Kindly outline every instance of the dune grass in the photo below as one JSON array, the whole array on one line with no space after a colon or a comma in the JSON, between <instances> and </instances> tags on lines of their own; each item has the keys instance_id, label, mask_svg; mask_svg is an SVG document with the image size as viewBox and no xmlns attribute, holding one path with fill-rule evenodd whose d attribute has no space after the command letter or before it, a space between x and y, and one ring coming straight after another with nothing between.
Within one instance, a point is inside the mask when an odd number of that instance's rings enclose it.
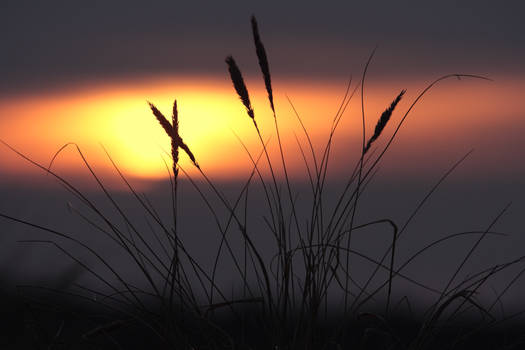
<instances>
[{"instance_id":1,"label":"dune grass","mask_svg":"<svg viewBox=\"0 0 525 350\"><path fill-rule=\"evenodd\" d=\"M466 158L467 154L456 162L424 197L402 226L387 217L360 223L356 214L363 196L380 163L414 106L439 82L452 78L487 79L478 75L454 74L442 76L430 83L410 104L384 145L374 149L375 142L387 133L390 119L405 93L403 89L379 117L373 135L366 137L364 91L367 70L373 56L367 62L361 80L353 87L351 79L337 113L333 118L328 139L319 154L298 112L296 116L308 143L298 145L309 180L311 200L307 216L297 208L294 181L289 175L280 133L268 57L260 35L256 19L251 17L251 26L255 48L274 121L274 130L279 148L279 160L272 159L252 105L247 87L238 64L232 56L226 57L226 64L234 89L253 124L260 146L260 154L251 154L240 140L252 163L251 172L233 200L228 199L206 173L206 165L197 163L198 158L183 141L178 125L179 116L175 100L171 123L153 103L148 102L153 115L171 139L171 165L165 166L170 175L172 217L168 220L160 215L148 198L137 192L106 151L116 172L144 212L151 231L143 232L133 217L126 213L92 168L79 147L73 144L87 169L118 215L118 220L102 210L74 185L47 166L40 165L2 141L23 158L53 177L81 202L96 221L78 211L81 218L126 253L144 284L136 285L124 277L119 266L115 266L95 248L69 234L2 213L0 217L37 228L50 237L24 242L53 245L102 284L103 289L77 285L74 291L56 290L56 294L71 296L106 310L111 317L89 329L84 329L76 344L93 345L93 340L101 338L119 344L118 334L122 329L139 330L154 343L166 348L181 349L302 349L385 348L422 349L435 347L441 327L462 313L475 308L487 320L483 327L499 321L492 316L492 310L518 278L511 280L490 306L481 305L474 296L492 277L506 269L523 263L525 258L520 257L457 281L458 277L482 240L489 235L498 235L492 228L507 209L503 209L484 230L451 234L427 245L402 262L396 259L400 238L412 220L439 186ZM177 225L180 172L201 197L215 222L220 239L211 266L203 265L188 250ZM332 208L325 207L327 178L334 135L351 100L360 87L361 93L362 123L362 149ZM475 242L442 290L436 290L405 275L403 270L419 256L443 243L465 236L477 236ZM416 327L418 331L407 338L397 333L395 308L405 300L393 300L393 282L400 278L437 297ZM354 248L352 237L365 229L374 229L381 226L390 228L389 246L378 260ZM267 225L262 229L247 222L246 212L249 208L249 189L259 185L264 195L267 214L263 218ZM231 262L231 274L240 281L240 290L234 298L225 290L218 274L223 258ZM353 258L362 259L376 267L363 283L354 280ZM99 263L95 266L87 264L63 246L65 240L80 246ZM199 171L200 179L193 179L179 164L179 149L183 150ZM263 251L254 238L262 234L272 239L273 252ZM368 303L380 299L384 309L364 312ZM339 312L329 314L329 303L340 303ZM458 344L476 328L452 338ZM95 301L86 295L98 295ZM270 176L263 175L266 168Z\"/></svg>"}]
</instances>

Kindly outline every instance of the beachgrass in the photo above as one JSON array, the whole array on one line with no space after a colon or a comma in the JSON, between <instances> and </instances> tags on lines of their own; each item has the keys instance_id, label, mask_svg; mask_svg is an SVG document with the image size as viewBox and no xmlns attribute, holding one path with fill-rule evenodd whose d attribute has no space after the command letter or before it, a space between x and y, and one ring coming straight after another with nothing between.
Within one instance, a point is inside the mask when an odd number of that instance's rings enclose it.
<instances>
[{"instance_id":1,"label":"beachgrass","mask_svg":"<svg viewBox=\"0 0 525 350\"><path fill-rule=\"evenodd\" d=\"M162 217L148 198L138 193L108 154L116 172L143 211L151 230L145 233L135 219L125 211L92 168L79 147L73 144L85 166L118 215L118 220L104 211L73 184L47 166L39 164L2 142L22 157L54 178L82 203L91 216L78 213L96 231L101 233L127 255L145 284L137 285L123 275L121 266L115 266L98 249L67 233L1 213L1 217L40 229L44 238L24 242L52 245L81 267L101 284L100 290L88 285L76 285L74 290L46 290L62 297L66 295L106 315L95 319L96 327L79 321L78 338L63 340L61 327L51 339L38 338L41 346L56 347L80 346L143 347L148 346L178 349L333 349L368 348L415 349L438 348L448 342L459 348L470 339L478 339L479 332L497 322L490 312L516 280L512 279L491 305L481 305L475 295L499 272L523 263L523 256L475 273L462 280L458 278L482 240L495 233L492 228L507 209L503 208L484 230L451 234L425 246L403 261L398 261L399 240L410 222L444 180L464 161L468 153L446 171L402 225L389 218L379 218L370 222L359 222L356 214L363 196L380 163L414 106L439 82L452 78L487 79L479 75L453 74L438 77L416 96L388 136L391 118L405 94L405 89L398 93L380 116L371 137L366 135L364 94L367 70L375 53L370 54L359 83L350 81L338 111L332 121L327 141L320 150L313 144L309 133L298 112L296 116L307 143L298 144L309 182L308 213L298 209L294 179L289 173L279 127L279 116L275 105L269 61L255 17L251 17L251 26L256 53L274 122L274 132L279 151L277 160L269 154L267 137L257 125L258 116L251 102L248 88L238 64L231 55L225 60L230 79L260 143L260 153L253 154L241 143L251 161L250 175L240 188L234 200L228 199L198 163L198 157L183 140L184 130L179 130L179 115L175 99L170 122L152 102L148 102L153 116L171 139L171 164L167 164L171 190L171 218ZM360 156L356 160L332 207L326 206L327 176L335 133L350 102L359 88L361 92L362 136ZM181 183L193 187L200 195L215 223L220 237L211 267L198 261L187 248L178 226L179 187ZM475 236L476 240L443 288L436 290L405 275L403 270L419 256L443 243L465 236ZM403 280L436 297L435 301L411 328L414 332L402 334L397 306L409 300L394 300L393 285L394 280ZM389 245L378 260L354 248L352 237L363 230L387 227L390 231ZM261 228L248 222L246 213L250 207L248 191L256 186L264 193L266 213L263 218L266 226ZM487 319L478 329L469 328L450 337L445 326L464 313L472 314L472 308ZM231 261L229 276L239 280L234 296L226 291L218 269L224 259ZM355 257L374 265L373 272L363 281L355 281ZM97 264L87 264L63 245L64 240L77 245L96 260ZM180 156L188 156L198 171L199 179L193 179L179 164ZM272 252L256 243L262 234L272 241ZM374 312L364 310L374 300ZM374 146L382 136L387 140L380 146Z\"/></svg>"}]
</instances>

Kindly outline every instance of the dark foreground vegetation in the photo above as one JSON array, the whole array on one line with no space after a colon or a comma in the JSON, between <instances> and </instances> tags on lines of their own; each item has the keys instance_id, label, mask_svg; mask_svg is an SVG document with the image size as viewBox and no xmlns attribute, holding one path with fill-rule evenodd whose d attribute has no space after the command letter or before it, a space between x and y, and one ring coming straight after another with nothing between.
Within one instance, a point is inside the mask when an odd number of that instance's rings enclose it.
<instances>
[{"instance_id":1,"label":"dark foreground vegetation","mask_svg":"<svg viewBox=\"0 0 525 350\"><path fill-rule=\"evenodd\" d=\"M238 318L228 314L214 316L214 327L189 315L181 317L180 339L169 346L152 330L136 321L116 312L109 312L95 302L81 302L75 297L65 298L49 291L38 291L24 297L3 296L0 341L1 349L163 349L168 348L185 349L381 349L522 349L525 345L525 323L510 321L500 324L489 319L481 321L472 317L449 323L441 323L432 329L425 342L416 346L414 342L419 337L424 320L406 312L392 313L386 319L374 314L364 314L350 316L341 321L341 315L333 314L319 320L307 345L305 338L297 338L294 345L289 344L275 347L275 338L269 336L264 314L260 308L244 307L238 308ZM293 339L294 331L292 326L289 330L279 330L281 336Z\"/></svg>"}]
</instances>

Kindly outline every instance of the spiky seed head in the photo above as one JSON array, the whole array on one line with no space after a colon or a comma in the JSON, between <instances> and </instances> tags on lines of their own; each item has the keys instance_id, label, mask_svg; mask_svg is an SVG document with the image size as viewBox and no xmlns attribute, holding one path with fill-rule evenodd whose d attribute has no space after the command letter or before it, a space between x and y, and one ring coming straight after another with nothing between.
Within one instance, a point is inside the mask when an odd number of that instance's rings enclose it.
<instances>
[{"instance_id":1,"label":"spiky seed head","mask_svg":"<svg viewBox=\"0 0 525 350\"><path fill-rule=\"evenodd\" d=\"M244 82L241 72L232 56L228 56L225 60L228 66L228 68L232 82L237 93L247 111L247 114L254 120L254 112L252 108L249 96L248 91Z\"/></svg>"},{"instance_id":2,"label":"spiky seed head","mask_svg":"<svg viewBox=\"0 0 525 350\"><path fill-rule=\"evenodd\" d=\"M183 149L187 154L196 167L200 169L200 167L196 161L195 157L187 145L183 142L182 138L178 135L178 114L177 103L175 99L173 107L173 117L172 115L173 127L164 116L152 103L148 101L148 103L153 113L163 128L170 137L172 149L171 149L173 161L173 169L175 176L178 174L177 166L179 158L179 147Z\"/></svg>"},{"instance_id":3,"label":"spiky seed head","mask_svg":"<svg viewBox=\"0 0 525 350\"><path fill-rule=\"evenodd\" d=\"M402 98L406 91L407 90L402 90L399 94L385 111L381 115L377 123L375 128L374 133L370 139L369 139L363 152L366 153L369 149L371 145L381 134L388 122L395 108Z\"/></svg>"},{"instance_id":4,"label":"spiky seed head","mask_svg":"<svg viewBox=\"0 0 525 350\"><path fill-rule=\"evenodd\" d=\"M172 126L162 113L157 109L155 105L148 101L148 103L154 115L165 131L168 135L168 136L172 137L174 133L173 127Z\"/></svg>"},{"instance_id":5,"label":"spiky seed head","mask_svg":"<svg viewBox=\"0 0 525 350\"><path fill-rule=\"evenodd\" d=\"M177 101L175 98L173 105L172 124L173 127L176 134L178 134L178 128L179 124L178 119L178 110Z\"/></svg>"},{"instance_id":6,"label":"spiky seed head","mask_svg":"<svg viewBox=\"0 0 525 350\"><path fill-rule=\"evenodd\" d=\"M255 16L252 15L251 20L252 31L257 55L260 68L264 79L265 85L268 95L269 102L272 110L275 113L273 98L273 92L271 82L271 78L268 61L265 48L261 40L258 28L258 25Z\"/></svg>"}]
</instances>

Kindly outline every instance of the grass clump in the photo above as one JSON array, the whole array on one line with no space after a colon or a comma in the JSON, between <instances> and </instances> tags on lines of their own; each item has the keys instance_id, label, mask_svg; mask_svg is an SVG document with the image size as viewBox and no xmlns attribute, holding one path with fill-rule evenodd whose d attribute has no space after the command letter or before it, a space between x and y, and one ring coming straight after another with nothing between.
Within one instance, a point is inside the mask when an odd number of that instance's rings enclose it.
<instances>
[{"instance_id":1,"label":"grass clump","mask_svg":"<svg viewBox=\"0 0 525 350\"><path fill-rule=\"evenodd\" d=\"M277 164L270 156L258 125L243 76L234 58L229 55L225 61L235 90L253 124L261 145L261 154L254 155L247 151L252 163L252 172L232 202L209 178L179 134L177 100L173 103L172 123L149 101L153 115L170 138L172 166L170 171L172 223L168 224L146 197L138 194L108 154L115 169L144 213L151 231L147 233L125 212L95 173L78 146L74 145L83 162L124 224L120 224L63 177L13 149L22 157L54 177L94 215L100 223L85 216L81 217L125 253L146 283L138 286L126 279L120 269L94 248L66 233L0 213L1 217L34 227L56 238L48 240L34 240L29 242L52 245L82 267L104 286L104 291L77 285L75 291L53 291L61 295L66 294L105 310L105 319L96 318L94 327L83 329L75 344L85 346L100 338L120 345L127 332L139 330L160 347L176 349L329 349L374 348L410 349L440 348L448 336L439 320L450 320L474 307L484 316L491 315L491 310L476 301L475 295L489 279L507 268L523 263L522 257L469 276L459 283L457 277L484 237L499 234L492 231L493 226L506 209L502 211L484 231L452 234L425 246L403 262L396 261L399 239L412 219L436 189L465 158L460 159L436 184L402 226L387 217L358 224L356 214L360 199L379 164L411 110L436 83L452 77L483 78L475 75L453 74L438 78L420 93L408 108L383 148L370 151L374 143L380 138L405 92L401 91L379 118L373 134L366 143L364 104L363 99L363 145L360 156L331 208L325 207L327 175L334 134L347 107L359 86L363 95L367 64L361 82L352 91L350 82L340 107L332 122L328 139L319 158L307 130L298 113L297 117L308 143L299 147L309 178L311 197L306 214L297 207L297 194L289 177L280 135L267 54L260 35L256 18L251 17L251 27L257 56L272 112L280 159ZM211 266L205 266L188 250L177 224L179 170L184 173L188 181L200 195L215 221L220 240ZM443 290L437 290L410 278L402 271L419 256L443 242L475 234L478 238ZM393 303L393 280L400 279L438 297L420 322L410 326L415 332L404 334L394 310L403 300ZM389 246L379 260L353 247L352 235L381 225L388 228L392 234ZM256 178L266 198L266 229L255 228L247 222L248 190L255 185ZM241 290L237 296L229 297L219 280L219 263L227 257L231 263L231 274L239 278ZM362 284L355 280L351 256L372 264L375 268ZM63 246L62 239L79 246L97 261L105 272L85 263ZM185 152L198 170L203 182L193 180L179 164L179 148ZM257 244L256 235L271 236L274 250L270 254ZM378 298L385 309L364 312L364 308ZM338 312L329 311L331 302L341 301ZM262 156L270 172L270 178L263 176ZM468 331L453 337L458 347ZM276 179L278 168L285 174L282 183ZM85 296L91 293L99 296L95 301Z\"/></svg>"}]
</instances>

